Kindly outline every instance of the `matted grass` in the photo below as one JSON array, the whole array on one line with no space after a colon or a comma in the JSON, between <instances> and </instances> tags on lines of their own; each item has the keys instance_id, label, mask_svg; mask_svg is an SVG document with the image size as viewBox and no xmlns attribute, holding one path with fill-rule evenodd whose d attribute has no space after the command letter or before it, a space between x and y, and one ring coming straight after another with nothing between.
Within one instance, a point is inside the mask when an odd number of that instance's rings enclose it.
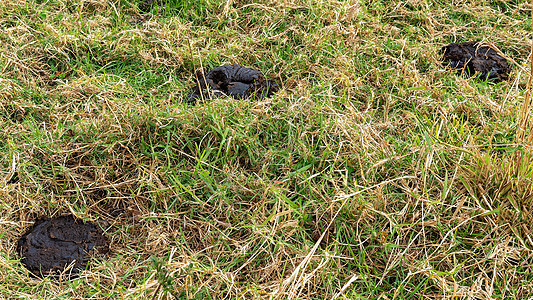
<instances>
[{"instance_id":1,"label":"matted grass","mask_svg":"<svg viewBox=\"0 0 533 300\"><path fill-rule=\"evenodd\" d=\"M143 13L134 0L7 0L0 3L0 298L73 299L434 299L438 298L525 299L533 297L532 170L528 96L529 56L532 38L531 6L521 1L394 1L226 0L172 1ZM16 254L16 241L37 217L70 214L99 223L109 241L111 252L93 258L87 270L73 281L32 278ZM283 87L274 97L260 102L220 98L192 108L180 102L194 84L194 69L210 68L232 62L260 70ZM509 82L492 85L456 74L440 65L438 50L448 42L479 40L494 46L512 61L513 69Z\"/></svg>"}]
</instances>

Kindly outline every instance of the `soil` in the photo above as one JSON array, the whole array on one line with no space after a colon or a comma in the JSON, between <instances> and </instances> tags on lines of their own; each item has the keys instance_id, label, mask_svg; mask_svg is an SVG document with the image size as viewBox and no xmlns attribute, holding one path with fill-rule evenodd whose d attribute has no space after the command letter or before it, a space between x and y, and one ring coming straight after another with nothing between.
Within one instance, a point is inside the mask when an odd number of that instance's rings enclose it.
<instances>
[{"instance_id":1,"label":"soil","mask_svg":"<svg viewBox=\"0 0 533 300\"><path fill-rule=\"evenodd\" d=\"M324 220L320 219L314 214L309 214L309 218L305 221L303 225L304 229L308 232L308 236L315 244L319 240L322 234L328 226L329 221ZM335 235L335 230L334 226L330 226L324 237L320 243L321 246L328 244L330 241L330 237Z\"/></svg>"},{"instance_id":2,"label":"soil","mask_svg":"<svg viewBox=\"0 0 533 300\"><path fill-rule=\"evenodd\" d=\"M273 95L279 88L277 84L273 81L267 80L260 71L244 67L240 65L224 65L211 70L206 74L203 72L197 72L196 77L197 84L193 89L192 93L184 101L193 104L202 99L208 99L216 97L230 96L236 98L249 98L255 100L260 100Z\"/></svg>"},{"instance_id":3,"label":"soil","mask_svg":"<svg viewBox=\"0 0 533 300\"><path fill-rule=\"evenodd\" d=\"M144 12L149 12L152 6L160 6L162 5L167 1L163 0L145 0L138 3L138 5L139 9Z\"/></svg>"},{"instance_id":4,"label":"soil","mask_svg":"<svg viewBox=\"0 0 533 300\"><path fill-rule=\"evenodd\" d=\"M91 223L84 223L69 215L46 220L39 220L19 239L17 250L19 254L22 258L21 261L30 272L36 276L58 275L72 264L72 269L67 271L71 277L76 274L81 270L85 269L91 254L96 250L103 253L107 252L108 246L105 238L97 226Z\"/></svg>"},{"instance_id":5,"label":"soil","mask_svg":"<svg viewBox=\"0 0 533 300\"><path fill-rule=\"evenodd\" d=\"M497 53L498 52L491 48L478 42L472 41L473 42L456 43L452 43L442 48L440 53L443 53L443 64L452 68L459 70L459 72L463 72L463 70L469 75L473 75L477 73L479 79L497 82L508 80L509 76L508 75L511 69L506 59Z\"/></svg>"}]
</instances>

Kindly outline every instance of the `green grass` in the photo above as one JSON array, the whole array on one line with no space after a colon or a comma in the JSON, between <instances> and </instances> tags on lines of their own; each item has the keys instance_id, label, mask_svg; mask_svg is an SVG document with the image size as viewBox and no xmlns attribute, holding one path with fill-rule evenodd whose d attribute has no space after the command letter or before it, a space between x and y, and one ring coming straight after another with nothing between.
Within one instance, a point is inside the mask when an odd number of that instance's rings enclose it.
<instances>
[{"instance_id":1,"label":"green grass","mask_svg":"<svg viewBox=\"0 0 533 300\"><path fill-rule=\"evenodd\" d=\"M533 297L532 162L529 140L516 135L522 127L529 136L530 124L521 125L520 112L529 112L526 98L532 25L530 5L519 1L359 1L239 1L203 0L194 2L173 0L142 13L136 1L11 0L0 2L0 269L0 298L93 299L428 299L475 296L481 299L525 299ZM86 271L73 281L31 278L16 252L17 240L38 216L55 216L70 213L99 224L110 242L110 253L95 256ZM277 80L283 88L271 98L258 102L220 98L191 108L180 101L194 85L194 69L215 67L233 62L261 70L269 78ZM471 40L488 42L514 61L510 81L494 85L461 76L439 65L439 49L448 43Z\"/></svg>"}]
</instances>

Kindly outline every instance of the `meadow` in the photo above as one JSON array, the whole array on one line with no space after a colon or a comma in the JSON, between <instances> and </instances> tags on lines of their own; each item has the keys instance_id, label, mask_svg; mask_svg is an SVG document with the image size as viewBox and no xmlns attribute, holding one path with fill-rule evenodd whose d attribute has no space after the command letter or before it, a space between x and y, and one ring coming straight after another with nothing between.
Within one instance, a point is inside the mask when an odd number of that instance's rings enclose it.
<instances>
[{"instance_id":1,"label":"meadow","mask_svg":"<svg viewBox=\"0 0 533 300\"><path fill-rule=\"evenodd\" d=\"M162 0L0 0L0 298L9 299L531 299L533 295L533 144L530 89L532 73L532 4L515 0L257 0ZM109 243L109 252L96 254L78 279L34 278L21 264L16 241L39 218L68 214L99 225ZM239 64L262 71L267 78L277 81L281 89L270 98L256 101L218 97L193 106L182 101L195 84L194 73L200 69L210 69L226 64ZM492 46L506 57L513 68L508 81L493 84L442 66L440 49L449 43L474 40Z\"/></svg>"}]
</instances>

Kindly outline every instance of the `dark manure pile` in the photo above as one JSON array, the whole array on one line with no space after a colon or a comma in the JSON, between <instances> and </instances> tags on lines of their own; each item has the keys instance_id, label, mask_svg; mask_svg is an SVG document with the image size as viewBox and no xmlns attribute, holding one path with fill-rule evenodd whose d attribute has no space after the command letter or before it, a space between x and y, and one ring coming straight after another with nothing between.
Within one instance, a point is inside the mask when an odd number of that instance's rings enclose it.
<instances>
[{"instance_id":1,"label":"dark manure pile","mask_svg":"<svg viewBox=\"0 0 533 300\"><path fill-rule=\"evenodd\" d=\"M443 65L448 66L461 72L465 72L470 76L477 74L479 79L486 81L498 82L508 80L509 77L510 67L506 59L497 53L498 52L491 48L478 42L465 42L463 43L452 43L446 46L441 49Z\"/></svg>"},{"instance_id":2,"label":"dark manure pile","mask_svg":"<svg viewBox=\"0 0 533 300\"><path fill-rule=\"evenodd\" d=\"M108 252L108 245L106 240L97 226L91 223L84 223L70 215L50 219L37 221L19 240L17 250L22 259L20 260L26 268L35 276L42 277L49 275L56 276L65 272L69 278L74 278L78 272L85 269L91 254L96 251L103 253Z\"/></svg>"},{"instance_id":3,"label":"dark manure pile","mask_svg":"<svg viewBox=\"0 0 533 300\"><path fill-rule=\"evenodd\" d=\"M256 70L237 65L224 65L213 69L206 74L203 72L197 72L196 77L197 84L193 89L192 93L184 101L193 104L200 100L211 99L211 98L228 96L236 98L259 100L272 96L279 88L275 82L265 78L261 71Z\"/></svg>"}]
</instances>

